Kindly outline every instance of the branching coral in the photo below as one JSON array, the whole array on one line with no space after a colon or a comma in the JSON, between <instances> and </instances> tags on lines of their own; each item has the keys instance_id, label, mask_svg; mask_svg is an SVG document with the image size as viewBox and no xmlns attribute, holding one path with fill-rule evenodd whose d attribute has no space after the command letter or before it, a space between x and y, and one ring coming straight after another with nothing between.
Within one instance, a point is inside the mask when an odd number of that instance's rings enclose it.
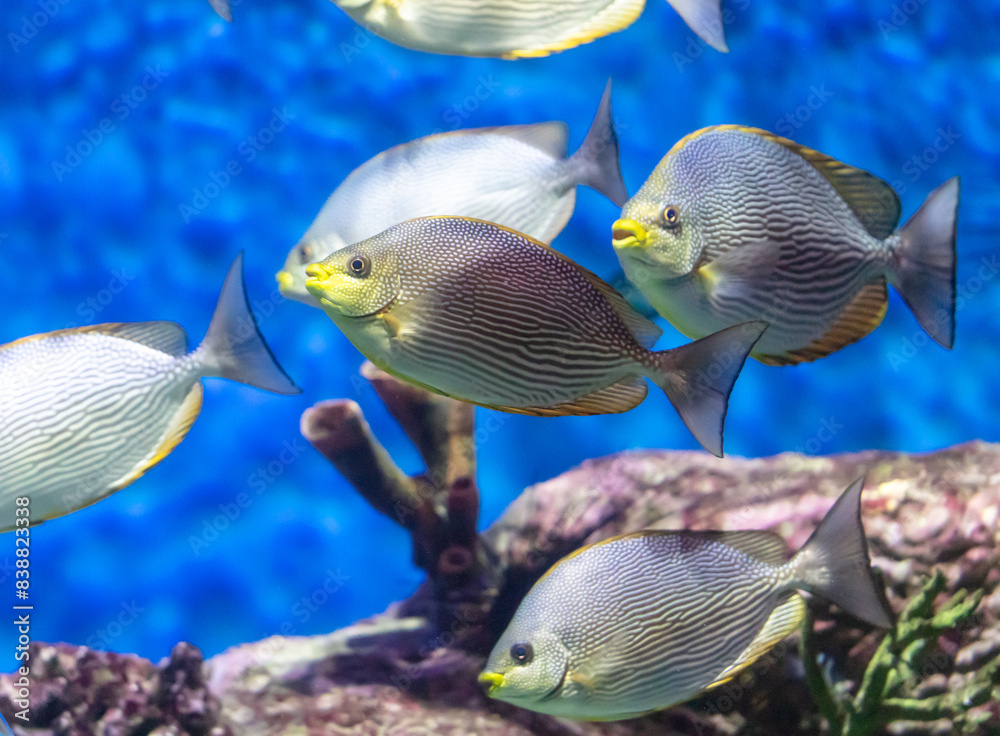
<instances>
[{"instance_id":1,"label":"branching coral","mask_svg":"<svg viewBox=\"0 0 1000 736\"><path fill-rule=\"evenodd\" d=\"M372 506L411 532L415 564L427 571L432 595L416 599L427 605L414 604L408 615L427 617L432 633L451 632L459 648L481 650L489 648L490 638L483 625L496 595L497 564L477 531L479 495L475 479L474 406L414 388L366 362L361 371L419 451L426 465L426 473L407 477L372 434L358 404L348 399L321 402L302 414L301 429L305 438L321 452Z\"/></svg>"},{"instance_id":2,"label":"branching coral","mask_svg":"<svg viewBox=\"0 0 1000 736\"><path fill-rule=\"evenodd\" d=\"M834 736L867 736L881 732L890 724L902 721L952 721L954 733L973 734L990 715L972 710L1000 696L1000 657L993 658L971 674L964 683L936 692L920 685L931 675L938 673L938 669L927 659L939 636L967 624L974 615L983 595L981 590L970 595L961 589L935 611L935 600L946 588L946 577L937 570L924 586L905 607L894 627L885 637L876 651L855 694L833 684L818 662L813 639L813 621L807 616L803 624L800 648L810 689Z\"/></svg>"}]
</instances>

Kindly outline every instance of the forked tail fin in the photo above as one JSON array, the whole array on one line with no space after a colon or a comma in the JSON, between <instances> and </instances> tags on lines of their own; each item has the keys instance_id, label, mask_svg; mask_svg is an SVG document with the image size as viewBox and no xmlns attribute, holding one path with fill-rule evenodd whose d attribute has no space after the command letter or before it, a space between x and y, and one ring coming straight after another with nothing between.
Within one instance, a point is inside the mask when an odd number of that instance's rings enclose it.
<instances>
[{"instance_id":1,"label":"forked tail fin","mask_svg":"<svg viewBox=\"0 0 1000 736\"><path fill-rule=\"evenodd\" d=\"M232 22L233 19L229 0L209 0L212 7L218 15L228 22Z\"/></svg>"},{"instance_id":2,"label":"forked tail fin","mask_svg":"<svg viewBox=\"0 0 1000 736\"><path fill-rule=\"evenodd\" d=\"M935 341L947 348L952 348L954 342L956 287L956 244L957 210L960 192L959 177L953 177L933 191L918 210L897 233L899 243L893 250L894 266L890 274L890 280L911 309L922 326Z\"/></svg>"},{"instance_id":3,"label":"forked tail fin","mask_svg":"<svg viewBox=\"0 0 1000 736\"><path fill-rule=\"evenodd\" d=\"M584 142L573 155L570 160L574 167L577 182L588 186L603 194L621 208L629 198L620 170L618 137L614 127L611 108L611 79L607 84L597 113Z\"/></svg>"},{"instance_id":4,"label":"forked tail fin","mask_svg":"<svg viewBox=\"0 0 1000 736\"><path fill-rule=\"evenodd\" d=\"M860 515L860 501L864 480L863 476L852 483L834 504L809 539L796 555L791 564L797 565L799 580L803 588L832 602L858 618L882 628L892 627L893 619L882 588L872 572L867 543Z\"/></svg>"},{"instance_id":5,"label":"forked tail fin","mask_svg":"<svg viewBox=\"0 0 1000 736\"><path fill-rule=\"evenodd\" d=\"M228 273L219 297L218 303L206 336L197 351L209 370L210 374L247 384L269 391L285 394L294 394L302 392L281 367L271 352L260 332L246 295L243 273L243 253L234 260Z\"/></svg>"},{"instance_id":6,"label":"forked tail fin","mask_svg":"<svg viewBox=\"0 0 1000 736\"><path fill-rule=\"evenodd\" d=\"M659 371L649 376L666 394L691 432L706 450L721 458L723 451L723 431L729 396L750 351L768 326L767 322L755 321L732 326L689 344L670 350L654 354Z\"/></svg>"},{"instance_id":7,"label":"forked tail fin","mask_svg":"<svg viewBox=\"0 0 1000 736\"><path fill-rule=\"evenodd\" d=\"M696 34L709 45L720 52L728 52L728 47L725 40L721 7L721 0L667 0L670 4Z\"/></svg>"}]
</instances>

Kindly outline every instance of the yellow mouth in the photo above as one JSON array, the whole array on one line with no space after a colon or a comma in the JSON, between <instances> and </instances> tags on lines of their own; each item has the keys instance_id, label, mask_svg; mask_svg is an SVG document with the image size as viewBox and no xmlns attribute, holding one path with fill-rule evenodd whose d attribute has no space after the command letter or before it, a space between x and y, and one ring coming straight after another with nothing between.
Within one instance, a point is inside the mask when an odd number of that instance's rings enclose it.
<instances>
[{"instance_id":1,"label":"yellow mouth","mask_svg":"<svg viewBox=\"0 0 1000 736\"><path fill-rule=\"evenodd\" d=\"M283 294L292 288L294 281L294 277L287 271L284 270L277 273L275 277L279 287L279 289Z\"/></svg>"},{"instance_id":2,"label":"yellow mouth","mask_svg":"<svg viewBox=\"0 0 1000 736\"><path fill-rule=\"evenodd\" d=\"M478 681L481 685L485 685L489 687L488 694L492 696L496 691L502 687L504 679L502 674L490 672L484 672L479 675Z\"/></svg>"},{"instance_id":3,"label":"yellow mouth","mask_svg":"<svg viewBox=\"0 0 1000 736\"><path fill-rule=\"evenodd\" d=\"M647 239L647 232L641 224L633 220L627 219L620 219L613 224L612 229L613 246L617 249L621 248L638 247L643 247Z\"/></svg>"},{"instance_id":4,"label":"yellow mouth","mask_svg":"<svg viewBox=\"0 0 1000 736\"><path fill-rule=\"evenodd\" d=\"M309 278L306 280L305 285L310 291L323 289L323 285L331 276L330 272L320 264L316 263L306 267L305 272Z\"/></svg>"}]
</instances>

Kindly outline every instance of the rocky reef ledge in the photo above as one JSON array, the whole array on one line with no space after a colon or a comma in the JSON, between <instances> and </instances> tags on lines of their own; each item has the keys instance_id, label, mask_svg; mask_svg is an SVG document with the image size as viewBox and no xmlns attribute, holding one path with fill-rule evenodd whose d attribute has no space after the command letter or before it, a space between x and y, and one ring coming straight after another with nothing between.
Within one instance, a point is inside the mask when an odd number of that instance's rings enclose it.
<instances>
[{"instance_id":1,"label":"rocky reef ledge","mask_svg":"<svg viewBox=\"0 0 1000 736\"><path fill-rule=\"evenodd\" d=\"M1000 734L1000 445L973 442L925 455L873 452L816 458L789 453L763 459L715 458L705 453L656 451L628 452L591 461L525 491L483 535L474 534L477 511L471 409L403 387L369 368L366 373L428 461L428 473L412 479L402 475L375 440L354 402L323 402L303 416L303 432L379 509L413 532L416 563L428 571L428 580L410 599L392 605L385 613L331 634L313 637L276 637L236 647L203 662L197 648L181 642L159 666L136 657L63 644L33 644L31 721L25 728L15 718L16 676L0 676L0 710L17 732L82 736L311 734L477 736L611 736L775 734ZM793 550L803 543L835 498L855 477L868 475L862 511L874 562L886 581L889 600L901 620L889 639L818 600L811 601L810 635L788 639L736 679L687 704L637 720L614 723L569 723L488 700L475 683L493 638L504 628L524 592L557 559L583 544L642 528L769 529L782 535Z\"/></svg>"}]
</instances>

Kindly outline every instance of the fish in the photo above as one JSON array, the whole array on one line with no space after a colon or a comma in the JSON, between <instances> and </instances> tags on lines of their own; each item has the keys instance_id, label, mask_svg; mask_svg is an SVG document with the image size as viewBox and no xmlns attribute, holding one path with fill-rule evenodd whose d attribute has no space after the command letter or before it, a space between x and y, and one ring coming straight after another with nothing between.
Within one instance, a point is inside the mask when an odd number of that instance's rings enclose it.
<instances>
[{"instance_id":1,"label":"fish","mask_svg":"<svg viewBox=\"0 0 1000 736\"><path fill-rule=\"evenodd\" d=\"M658 353L650 350L663 331L634 311L621 296L597 276L541 242L495 223L460 217L424 217L399 224L370 239L348 246L307 267L307 287L334 323L372 363L400 379L433 392L500 411L540 416L587 415L624 412L641 403L647 394L646 376L664 391L692 433L707 450L721 457L723 426L729 394L752 345L767 326L761 322L741 325L687 345Z\"/></svg>"},{"instance_id":2,"label":"fish","mask_svg":"<svg viewBox=\"0 0 1000 736\"><path fill-rule=\"evenodd\" d=\"M617 720L636 717L680 703L733 678L795 629L806 615L801 590L830 600L855 617L877 627L890 628L893 618L882 588L873 576L860 511L863 477L844 490L804 546L790 559L781 536L762 531L677 531L647 530L615 537L583 547L560 560L529 590L493 649L479 678L490 696L537 712L579 720Z\"/></svg>"},{"instance_id":3,"label":"fish","mask_svg":"<svg viewBox=\"0 0 1000 736\"><path fill-rule=\"evenodd\" d=\"M502 224L549 244L566 225L575 207L576 186L582 183L593 188L621 207L629 197L619 167L619 146L611 111L611 84L609 80L590 129L581 147L567 158L567 125L559 121L455 131L426 136L384 151L352 171L333 192L304 236L290 251L283 268L276 277L283 296L319 307L305 288L305 267L349 244L365 240L398 223L421 216L442 215L466 216Z\"/></svg>"},{"instance_id":4,"label":"fish","mask_svg":"<svg viewBox=\"0 0 1000 736\"><path fill-rule=\"evenodd\" d=\"M232 22L233 20L230 0L208 0L213 10L222 18L228 22Z\"/></svg>"},{"instance_id":5,"label":"fish","mask_svg":"<svg viewBox=\"0 0 1000 736\"><path fill-rule=\"evenodd\" d=\"M448 3L437 0L332 0L336 5L366 30L405 48L441 54L512 59L543 56L575 47L627 28L642 14L646 0L454 0ZM724 34L720 0L667 0L695 33L716 50L728 52Z\"/></svg>"},{"instance_id":6,"label":"fish","mask_svg":"<svg viewBox=\"0 0 1000 736\"><path fill-rule=\"evenodd\" d=\"M770 324L750 355L768 365L787 365L817 360L863 338L882 322L888 303L887 282L896 288L923 328L936 342L949 349L954 345L956 236L960 183L956 176L935 189L906 224L897 229L901 212L900 200L890 185L872 174L764 130L737 125L718 125L693 132L672 147L612 226L612 243L626 275L665 318L687 337L698 338L739 322L758 318Z\"/></svg>"},{"instance_id":7,"label":"fish","mask_svg":"<svg viewBox=\"0 0 1000 736\"><path fill-rule=\"evenodd\" d=\"M82 509L135 482L168 455L182 441L200 413L203 391L201 377L222 377L281 394L295 394L301 391L278 363L263 338L248 303L243 278L243 257L240 253L229 270L205 339L197 349L188 353L188 338L181 325L167 321L96 324L23 337L0 348L0 531L13 530L18 497L27 497L32 525Z\"/></svg>"}]
</instances>

